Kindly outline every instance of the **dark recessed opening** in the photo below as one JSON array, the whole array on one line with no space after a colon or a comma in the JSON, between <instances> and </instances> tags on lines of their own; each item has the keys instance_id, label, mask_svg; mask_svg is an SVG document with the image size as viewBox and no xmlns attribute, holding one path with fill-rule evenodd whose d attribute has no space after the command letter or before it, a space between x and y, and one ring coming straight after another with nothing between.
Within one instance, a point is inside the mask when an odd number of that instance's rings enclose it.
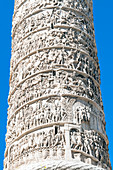
<instances>
[{"instance_id":1,"label":"dark recessed opening","mask_svg":"<svg viewBox=\"0 0 113 170\"><path fill-rule=\"evenodd\" d=\"M58 127L55 127L55 136L58 132Z\"/></svg>"},{"instance_id":2,"label":"dark recessed opening","mask_svg":"<svg viewBox=\"0 0 113 170\"><path fill-rule=\"evenodd\" d=\"M53 71L53 76L56 76L56 71Z\"/></svg>"},{"instance_id":3,"label":"dark recessed opening","mask_svg":"<svg viewBox=\"0 0 113 170\"><path fill-rule=\"evenodd\" d=\"M51 25L51 29L54 29L54 26L52 22Z\"/></svg>"}]
</instances>

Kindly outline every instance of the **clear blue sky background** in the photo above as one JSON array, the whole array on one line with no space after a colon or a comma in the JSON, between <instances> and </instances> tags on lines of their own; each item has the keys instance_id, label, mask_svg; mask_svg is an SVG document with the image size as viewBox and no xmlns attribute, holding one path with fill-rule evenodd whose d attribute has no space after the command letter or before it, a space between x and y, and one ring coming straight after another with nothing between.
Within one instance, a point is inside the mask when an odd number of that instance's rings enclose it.
<instances>
[{"instance_id":1,"label":"clear blue sky background","mask_svg":"<svg viewBox=\"0 0 113 170\"><path fill-rule=\"evenodd\" d=\"M105 114L106 120L106 129L109 141L109 148L110 158L112 166L113 166L113 141L112 143L113 137L113 50L113 0L93 0L94 10L94 22L96 38L97 49L98 51L98 55L101 71L101 88ZM13 12L14 0L1 0L0 3L0 170L3 170L3 164L5 145L6 121L7 123L7 109L8 107L7 100L9 89L9 78L10 68L11 46L11 34L12 16Z\"/></svg>"}]
</instances>

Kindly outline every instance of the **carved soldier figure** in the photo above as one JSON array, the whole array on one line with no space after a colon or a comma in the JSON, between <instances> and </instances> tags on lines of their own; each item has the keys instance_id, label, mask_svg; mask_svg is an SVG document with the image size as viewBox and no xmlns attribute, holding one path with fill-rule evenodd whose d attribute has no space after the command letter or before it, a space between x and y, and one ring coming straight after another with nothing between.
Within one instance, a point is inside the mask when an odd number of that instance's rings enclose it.
<instances>
[{"instance_id":1,"label":"carved soldier figure","mask_svg":"<svg viewBox=\"0 0 113 170\"><path fill-rule=\"evenodd\" d=\"M12 54L11 63L10 86L10 90L8 100L9 105L8 112L5 158L4 165L4 170L20 170L25 169L29 170L34 169L45 169L45 164L49 170L55 169L92 169L99 170L98 165L103 169L111 170L111 168L108 151L108 141L105 130L105 126L103 106L101 97L100 86L100 72L95 41L92 8L92 0L15 0L15 4L12 28Z\"/></svg>"}]
</instances>

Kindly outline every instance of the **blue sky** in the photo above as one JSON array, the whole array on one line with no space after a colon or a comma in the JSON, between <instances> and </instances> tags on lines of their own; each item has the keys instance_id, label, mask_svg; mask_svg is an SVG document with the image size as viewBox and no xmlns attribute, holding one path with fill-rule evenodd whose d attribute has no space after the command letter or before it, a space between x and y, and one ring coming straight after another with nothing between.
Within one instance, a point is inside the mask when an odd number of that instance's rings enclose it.
<instances>
[{"instance_id":1,"label":"blue sky","mask_svg":"<svg viewBox=\"0 0 113 170\"><path fill-rule=\"evenodd\" d=\"M95 35L98 53L99 63L100 63L101 75L101 86L102 96L104 107L106 122L106 131L108 136L109 142L109 148L110 158L112 166L113 166L113 146L112 142L113 138L113 51L112 53L113 47L113 0L93 0L94 12L94 19ZM8 107L7 100L9 89L9 78L10 68L11 46L11 34L12 18L14 2L13 0L1 0L0 5L0 59L0 111L0 170L3 170L3 164L5 145L6 121L7 123L7 109Z\"/></svg>"}]
</instances>

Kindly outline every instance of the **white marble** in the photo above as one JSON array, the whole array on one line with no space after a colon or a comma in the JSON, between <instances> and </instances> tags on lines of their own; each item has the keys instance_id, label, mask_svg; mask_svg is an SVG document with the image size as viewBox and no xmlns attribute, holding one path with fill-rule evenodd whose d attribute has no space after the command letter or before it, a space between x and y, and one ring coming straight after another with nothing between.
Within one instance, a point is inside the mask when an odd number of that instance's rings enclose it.
<instances>
[{"instance_id":1,"label":"white marble","mask_svg":"<svg viewBox=\"0 0 113 170\"><path fill-rule=\"evenodd\" d=\"M10 90L8 100L9 107L8 112L7 130L6 139L6 147L4 163L4 170L19 170L23 169L30 170L37 170L46 166L45 169L77 169L78 167L81 169L106 169L111 170L111 166L109 158L108 147L108 141L105 129L105 119L100 88L100 71L95 40L92 7L92 0L16 0L15 2L12 26L12 52L10 72Z\"/></svg>"}]
</instances>

